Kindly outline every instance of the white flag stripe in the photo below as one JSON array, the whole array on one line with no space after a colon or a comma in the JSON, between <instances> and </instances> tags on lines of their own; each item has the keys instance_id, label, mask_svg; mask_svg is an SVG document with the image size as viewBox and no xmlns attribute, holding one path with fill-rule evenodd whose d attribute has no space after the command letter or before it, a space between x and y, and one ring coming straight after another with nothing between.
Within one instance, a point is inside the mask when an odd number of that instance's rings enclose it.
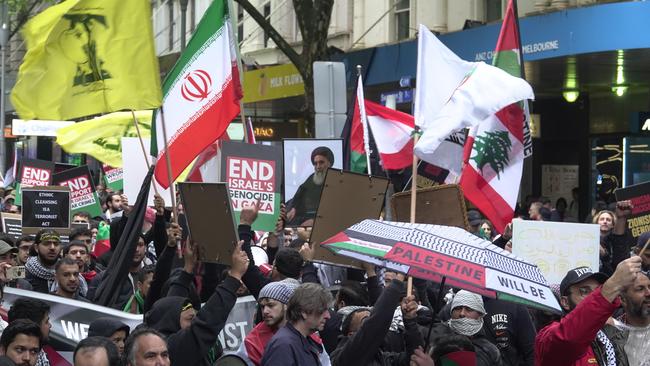
<instances>
[{"instance_id":1,"label":"white flag stripe","mask_svg":"<svg viewBox=\"0 0 650 366\"><path fill-rule=\"evenodd\" d=\"M362 77L363 76L359 75L358 80L356 98L357 96L357 102L360 114L360 117L363 131L364 147L366 157L367 171L368 175L372 174L371 166L370 161L370 148L368 126L367 116L365 106L365 99L364 94Z\"/></svg>"},{"instance_id":2,"label":"white flag stripe","mask_svg":"<svg viewBox=\"0 0 650 366\"><path fill-rule=\"evenodd\" d=\"M400 122L390 120L377 116L368 115L368 121L373 132L373 136L378 150L384 154L392 154L400 152L411 139L411 135L413 128L406 125Z\"/></svg>"}]
</instances>

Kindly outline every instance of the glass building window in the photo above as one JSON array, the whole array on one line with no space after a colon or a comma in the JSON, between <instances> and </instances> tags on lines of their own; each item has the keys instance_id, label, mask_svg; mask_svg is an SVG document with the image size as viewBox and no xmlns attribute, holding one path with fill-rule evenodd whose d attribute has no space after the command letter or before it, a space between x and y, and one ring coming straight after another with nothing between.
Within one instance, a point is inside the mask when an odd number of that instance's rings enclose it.
<instances>
[{"instance_id":1,"label":"glass building window","mask_svg":"<svg viewBox=\"0 0 650 366\"><path fill-rule=\"evenodd\" d=\"M410 38L410 0L396 0L395 11L395 27L396 40L402 40Z\"/></svg>"}]
</instances>

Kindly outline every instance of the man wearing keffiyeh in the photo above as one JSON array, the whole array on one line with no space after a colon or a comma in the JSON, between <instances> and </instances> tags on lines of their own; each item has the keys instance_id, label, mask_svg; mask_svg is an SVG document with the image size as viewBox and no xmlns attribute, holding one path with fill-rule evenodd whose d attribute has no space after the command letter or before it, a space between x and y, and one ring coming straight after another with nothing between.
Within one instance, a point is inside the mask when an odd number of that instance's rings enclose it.
<instances>
[{"instance_id":1,"label":"man wearing keffiyeh","mask_svg":"<svg viewBox=\"0 0 650 366\"><path fill-rule=\"evenodd\" d=\"M36 234L35 241L35 248L38 256L30 257L25 265L26 269L26 278L32 286L34 291L48 294L52 286L55 282L55 272L54 267L60 255L61 249L61 243L60 236L55 230L49 229L43 229Z\"/></svg>"}]
</instances>

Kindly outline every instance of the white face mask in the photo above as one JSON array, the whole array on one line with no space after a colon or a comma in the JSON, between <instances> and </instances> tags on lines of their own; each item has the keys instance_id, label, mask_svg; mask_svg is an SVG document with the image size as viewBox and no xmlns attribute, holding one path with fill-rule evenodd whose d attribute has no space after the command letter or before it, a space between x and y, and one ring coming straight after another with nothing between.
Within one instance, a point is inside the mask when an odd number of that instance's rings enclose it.
<instances>
[{"instance_id":1,"label":"white face mask","mask_svg":"<svg viewBox=\"0 0 650 366\"><path fill-rule=\"evenodd\" d=\"M448 323L451 329L455 331L456 333L467 336L471 336L479 332L483 326L483 318L476 319L466 318L461 318L459 319L450 319Z\"/></svg>"}]
</instances>

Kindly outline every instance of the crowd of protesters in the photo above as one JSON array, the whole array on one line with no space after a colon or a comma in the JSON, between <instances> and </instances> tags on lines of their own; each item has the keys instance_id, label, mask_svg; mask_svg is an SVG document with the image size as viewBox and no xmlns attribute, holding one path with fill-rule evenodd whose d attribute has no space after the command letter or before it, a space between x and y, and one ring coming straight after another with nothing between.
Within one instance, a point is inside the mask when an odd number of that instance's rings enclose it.
<instances>
[{"instance_id":1,"label":"crowd of protesters","mask_svg":"<svg viewBox=\"0 0 650 366\"><path fill-rule=\"evenodd\" d=\"M553 291L565 313L555 314L418 279L413 280L413 294L407 295L405 275L361 262L358 270L314 263L314 248L309 242L309 229L292 229L284 226L288 216L283 206L275 231L261 236L250 229L257 218L257 207L247 206L240 212L238 230L240 240L227 266L201 262L198 244L185 240L182 260L177 257L177 242L186 239L187 233L174 221L160 196L155 196L154 207L147 210L142 230L131 245L135 247L122 283L115 284L114 310L143 315L142 324L133 328L110 316L93 319L86 338L78 343L73 355L74 365L261 365L541 365L615 365L650 366L650 249L640 252L650 235L646 232L635 243L625 228L630 202L617 202L611 210L594 211L592 221L600 226L600 272L584 267L571 269ZM95 219L84 213L74 215L73 222L89 224L87 228L74 230L65 245L59 232L48 229L14 240L4 233L0 239L0 281L5 286L76 300L80 306L88 302L97 303L101 287L112 278L115 250L132 211L126 196L100 189L105 214ZM9 306L0 339L0 365L55 365L54 350L47 344L50 331L49 306L35 296L19 298ZM258 303L255 325L235 352L226 352L218 337L239 296L252 295ZM577 203L559 199L553 209L545 198L527 201L518 218L530 220L572 221ZM477 210L467 212L472 233L511 251L512 228L498 234ZM103 227L110 228L110 249L98 255L97 232ZM268 264L255 262L251 247L263 246L269 258ZM13 266L25 266L25 278L7 278L7 270ZM18 212L10 192L5 192L3 212Z\"/></svg>"}]
</instances>

